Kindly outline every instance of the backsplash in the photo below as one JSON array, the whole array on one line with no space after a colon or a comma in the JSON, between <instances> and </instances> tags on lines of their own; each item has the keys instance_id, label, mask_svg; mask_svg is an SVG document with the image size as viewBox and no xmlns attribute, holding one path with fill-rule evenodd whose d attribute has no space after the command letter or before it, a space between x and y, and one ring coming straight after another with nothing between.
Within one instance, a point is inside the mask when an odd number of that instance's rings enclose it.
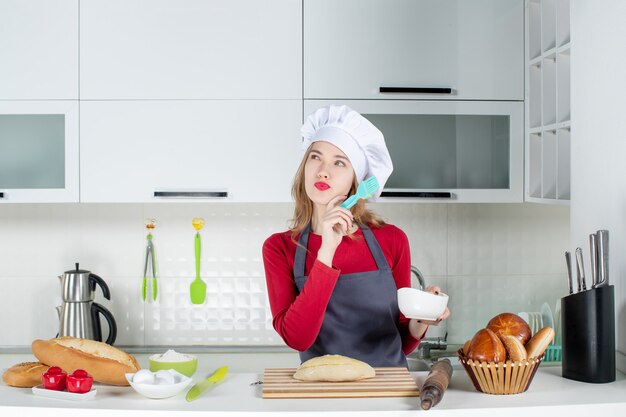
<instances>
[{"instance_id":1,"label":"backsplash","mask_svg":"<svg viewBox=\"0 0 626 417\"><path fill-rule=\"evenodd\" d=\"M272 328L261 255L261 244L272 233L285 230L292 211L292 204L164 203L160 204L0 204L0 313L2 318L0 346L28 346L33 339L54 337L59 327L55 306L61 303L58 275L74 267L74 262L104 278L111 291L111 301L105 300L99 291L95 300L113 312L118 325L117 346L165 345L284 345ZM566 290L563 251L569 247L569 207L523 204L401 204L381 203L370 206L388 221L402 228L409 236L413 262L425 276L427 283L440 285L450 296L451 317L446 325L429 330L428 336L443 336L447 330L449 343L462 343L500 311L538 311L543 301L553 306ZM144 221L147 217L158 220L154 236L159 294L156 302L141 300L141 282L145 253ZM191 224L192 217L204 217L206 222L202 232L202 276L207 285L206 303L198 306L190 304L189 285L195 276L193 240L195 232Z\"/></svg>"}]
</instances>

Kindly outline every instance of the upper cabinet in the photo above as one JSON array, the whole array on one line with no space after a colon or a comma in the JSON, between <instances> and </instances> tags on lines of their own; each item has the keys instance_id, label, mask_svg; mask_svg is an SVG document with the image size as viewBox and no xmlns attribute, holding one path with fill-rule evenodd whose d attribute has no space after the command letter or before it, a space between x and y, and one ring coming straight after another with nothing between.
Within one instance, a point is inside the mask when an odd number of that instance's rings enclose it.
<instances>
[{"instance_id":1,"label":"upper cabinet","mask_svg":"<svg viewBox=\"0 0 626 417\"><path fill-rule=\"evenodd\" d=\"M302 109L301 100L144 100L108 101L82 101L80 105L81 121L81 202L144 202L189 201L199 198L203 201L248 202L291 202L291 182L303 154L299 133Z\"/></svg>"},{"instance_id":2,"label":"upper cabinet","mask_svg":"<svg viewBox=\"0 0 626 417\"><path fill-rule=\"evenodd\" d=\"M525 200L530 202L568 204L570 199L571 120L570 113L570 13L569 0L527 0L526 9L527 16L526 69L526 181Z\"/></svg>"},{"instance_id":3,"label":"upper cabinet","mask_svg":"<svg viewBox=\"0 0 626 417\"><path fill-rule=\"evenodd\" d=\"M16 101L0 100L0 203L65 202L79 202L79 179L78 100L44 100L32 101L22 100Z\"/></svg>"},{"instance_id":4,"label":"upper cabinet","mask_svg":"<svg viewBox=\"0 0 626 417\"><path fill-rule=\"evenodd\" d=\"M78 99L78 0L1 0L0 5L0 99L7 100L56 99Z\"/></svg>"},{"instance_id":5,"label":"upper cabinet","mask_svg":"<svg viewBox=\"0 0 626 417\"><path fill-rule=\"evenodd\" d=\"M80 10L80 99L302 99L302 6L300 1L288 0L259 1L253 0L151 0L82 0Z\"/></svg>"},{"instance_id":6,"label":"upper cabinet","mask_svg":"<svg viewBox=\"0 0 626 417\"><path fill-rule=\"evenodd\" d=\"M304 99L430 99L469 100L524 100L524 0L304 0Z\"/></svg>"}]
</instances>

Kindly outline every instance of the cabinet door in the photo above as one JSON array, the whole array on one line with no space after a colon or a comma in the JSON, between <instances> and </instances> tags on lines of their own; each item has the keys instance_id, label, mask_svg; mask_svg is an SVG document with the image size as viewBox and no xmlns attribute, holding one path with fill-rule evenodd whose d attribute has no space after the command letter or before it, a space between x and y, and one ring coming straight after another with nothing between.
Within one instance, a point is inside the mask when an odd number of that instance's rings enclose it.
<instances>
[{"instance_id":1,"label":"cabinet door","mask_svg":"<svg viewBox=\"0 0 626 417\"><path fill-rule=\"evenodd\" d=\"M78 158L78 100L54 101L50 100L28 101L0 101L0 202L28 203L33 202L78 202L79 185Z\"/></svg>"},{"instance_id":2,"label":"cabinet door","mask_svg":"<svg viewBox=\"0 0 626 417\"><path fill-rule=\"evenodd\" d=\"M1 0L0 5L0 99L78 99L78 0Z\"/></svg>"},{"instance_id":3,"label":"cabinet door","mask_svg":"<svg viewBox=\"0 0 626 417\"><path fill-rule=\"evenodd\" d=\"M226 101L91 101L81 102L81 202L156 202L164 200L155 196L155 192L178 193L201 192L227 192L227 197L207 201L265 202L291 201L290 193L291 181L303 152L300 148L301 140L299 130L301 124L302 104L299 100L253 100L245 101L230 100Z\"/></svg>"},{"instance_id":4,"label":"cabinet door","mask_svg":"<svg viewBox=\"0 0 626 417\"><path fill-rule=\"evenodd\" d=\"M524 159L523 124L524 104L520 102L398 100L394 101L372 100L343 100L334 102L328 101L310 100L305 102L305 114L309 114L319 107L330 104L346 104L360 113L382 131L393 162L394 169L383 190L381 202L484 202L523 202L523 163Z\"/></svg>"},{"instance_id":5,"label":"cabinet door","mask_svg":"<svg viewBox=\"0 0 626 417\"><path fill-rule=\"evenodd\" d=\"M290 0L258 1L254 0L82 0L81 5L80 48L81 98L95 99L297 99L302 97L301 44L301 2Z\"/></svg>"},{"instance_id":6,"label":"cabinet door","mask_svg":"<svg viewBox=\"0 0 626 417\"><path fill-rule=\"evenodd\" d=\"M304 98L357 99L437 99L524 100L524 0L304 0ZM451 88L450 94L408 93L380 93L380 87L421 88Z\"/></svg>"}]
</instances>

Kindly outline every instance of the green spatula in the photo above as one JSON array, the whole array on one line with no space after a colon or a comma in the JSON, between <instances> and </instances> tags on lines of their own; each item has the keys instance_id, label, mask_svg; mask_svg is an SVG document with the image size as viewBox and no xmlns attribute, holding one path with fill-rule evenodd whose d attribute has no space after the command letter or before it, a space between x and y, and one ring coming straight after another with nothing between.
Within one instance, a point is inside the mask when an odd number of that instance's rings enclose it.
<instances>
[{"instance_id":1,"label":"green spatula","mask_svg":"<svg viewBox=\"0 0 626 417\"><path fill-rule=\"evenodd\" d=\"M222 380L226 375L228 371L228 366L223 366L215 371L212 375L207 378L207 379L196 384L187 392L186 396L186 400L189 402L194 400L201 396L205 392L210 388L214 386Z\"/></svg>"},{"instance_id":2,"label":"green spatula","mask_svg":"<svg viewBox=\"0 0 626 417\"><path fill-rule=\"evenodd\" d=\"M190 296L192 304L203 304L206 296L206 284L202 280L200 276L201 245L201 239L199 231L201 230L204 225L204 220L200 218L193 218L192 224L196 231L195 240L195 263L196 277L190 286Z\"/></svg>"}]
</instances>

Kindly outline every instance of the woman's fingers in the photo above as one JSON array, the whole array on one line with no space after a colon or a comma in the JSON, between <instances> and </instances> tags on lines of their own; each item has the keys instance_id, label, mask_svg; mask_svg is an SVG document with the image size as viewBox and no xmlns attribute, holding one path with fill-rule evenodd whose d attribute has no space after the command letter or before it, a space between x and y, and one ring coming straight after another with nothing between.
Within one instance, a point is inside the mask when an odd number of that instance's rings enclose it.
<instances>
[{"instance_id":1,"label":"woman's fingers","mask_svg":"<svg viewBox=\"0 0 626 417\"><path fill-rule=\"evenodd\" d=\"M424 291L439 295L440 292L442 292L440 287L434 285L430 285L425 288Z\"/></svg>"}]
</instances>

